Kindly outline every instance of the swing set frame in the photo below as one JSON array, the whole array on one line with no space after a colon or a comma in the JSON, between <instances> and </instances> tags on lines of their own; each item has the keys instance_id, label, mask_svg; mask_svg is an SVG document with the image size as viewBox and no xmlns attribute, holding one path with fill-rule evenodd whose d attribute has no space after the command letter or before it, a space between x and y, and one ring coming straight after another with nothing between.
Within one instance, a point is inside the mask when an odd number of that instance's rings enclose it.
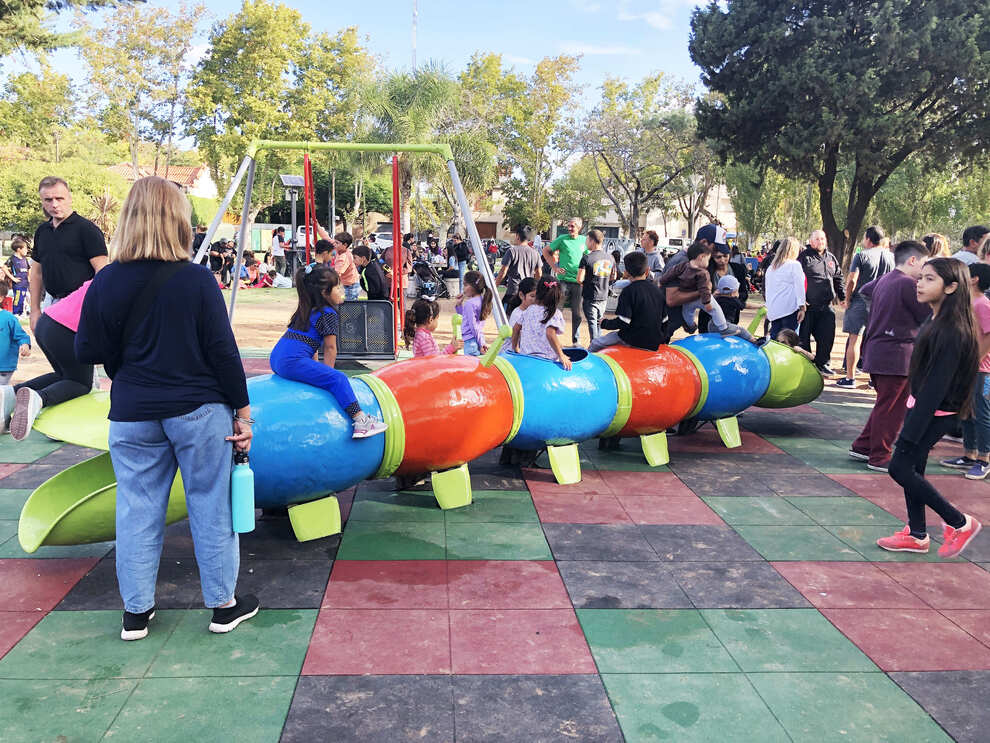
<instances>
[{"instance_id":1,"label":"swing set frame","mask_svg":"<svg viewBox=\"0 0 990 743\"><path fill-rule=\"evenodd\" d=\"M450 146L446 144L414 144L259 140L251 142L243 159L230 184L199 249L193 260L196 264L202 261L225 214L242 182L246 179L244 205L243 203L228 315L232 324L243 257L250 229L249 216L258 157L267 150L292 150L308 152L338 151L392 153L393 201L393 267L392 288L394 347L397 352L404 310L404 254L399 218L400 213L397 153L436 154L445 160L454 191L465 222L469 240L479 269L485 282L497 299L497 293L494 274L486 258L468 200L462 186ZM496 323L500 330L509 323L501 302L495 301L492 308Z\"/></svg>"}]
</instances>

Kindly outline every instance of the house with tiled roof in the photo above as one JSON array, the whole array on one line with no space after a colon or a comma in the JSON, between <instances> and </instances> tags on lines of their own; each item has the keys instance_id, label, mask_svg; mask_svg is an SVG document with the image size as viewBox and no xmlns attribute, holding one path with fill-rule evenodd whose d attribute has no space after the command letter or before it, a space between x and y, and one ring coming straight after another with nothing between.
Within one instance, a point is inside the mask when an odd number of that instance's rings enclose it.
<instances>
[{"instance_id":1,"label":"house with tiled roof","mask_svg":"<svg viewBox=\"0 0 990 743\"><path fill-rule=\"evenodd\" d=\"M170 165L166 173L165 168L160 166L157 174L173 182L189 195L210 199L215 199L219 196L217 188L206 165L186 166ZM129 183L136 180L131 162L123 162L107 168L112 172L125 178ZM142 165L138 166L139 177L145 177L155 175L153 167Z\"/></svg>"}]
</instances>

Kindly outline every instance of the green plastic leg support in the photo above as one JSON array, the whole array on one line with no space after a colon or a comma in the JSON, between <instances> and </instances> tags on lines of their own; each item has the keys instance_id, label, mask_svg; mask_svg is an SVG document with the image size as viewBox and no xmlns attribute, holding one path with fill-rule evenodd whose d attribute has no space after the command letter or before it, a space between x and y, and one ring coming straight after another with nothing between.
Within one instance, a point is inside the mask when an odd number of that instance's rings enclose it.
<instances>
[{"instance_id":1,"label":"green plastic leg support","mask_svg":"<svg viewBox=\"0 0 990 743\"><path fill-rule=\"evenodd\" d=\"M735 416L727 418L719 419L714 421L716 427L723 442L727 448L736 448L741 446L741 438L737 418Z\"/></svg>"},{"instance_id":2,"label":"green plastic leg support","mask_svg":"<svg viewBox=\"0 0 990 743\"><path fill-rule=\"evenodd\" d=\"M548 446L547 451L552 471L559 484L576 484L582 480L579 451L576 443L563 446Z\"/></svg>"},{"instance_id":3,"label":"green plastic leg support","mask_svg":"<svg viewBox=\"0 0 990 743\"><path fill-rule=\"evenodd\" d=\"M340 533L342 529L340 512L338 500L335 496L328 496L318 500L292 506L288 508L290 522L297 540L301 542L309 541Z\"/></svg>"},{"instance_id":4,"label":"green plastic leg support","mask_svg":"<svg viewBox=\"0 0 990 743\"><path fill-rule=\"evenodd\" d=\"M643 453L649 465L654 467L669 464L669 457L667 437L665 431L653 434L640 436Z\"/></svg>"},{"instance_id":5,"label":"green plastic leg support","mask_svg":"<svg viewBox=\"0 0 990 743\"><path fill-rule=\"evenodd\" d=\"M472 504L472 493L469 470L467 464L463 464L458 467L442 472L433 472L431 477L434 494L440 507L445 510L466 506Z\"/></svg>"},{"instance_id":6,"label":"green plastic leg support","mask_svg":"<svg viewBox=\"0 0 990 743\"><path fill-rule=\"evenodd\" d=\"M747 329L750 334L755 334L760 325L767 314L767 310L765 306L762 306L757 312Z\"/></svg>"}]
</instances>

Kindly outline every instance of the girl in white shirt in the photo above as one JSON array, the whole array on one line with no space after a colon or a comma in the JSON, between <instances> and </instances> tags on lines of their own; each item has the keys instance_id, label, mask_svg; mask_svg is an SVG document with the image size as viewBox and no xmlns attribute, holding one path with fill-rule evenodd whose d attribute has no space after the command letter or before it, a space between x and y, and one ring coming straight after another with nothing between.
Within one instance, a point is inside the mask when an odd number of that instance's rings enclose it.
<instances>
[{"instance_id":1,"label":"girl in white shirt","mask_svg":"<svg viewBox=\"0 0 990 743\"><path fill-rule=\"evenodd\" d=\"M770 325L769 338L776 338L782 329L797 330L804 318L805 310L805 276L801 265L797 259L801 246L795 237L787 237L781 241L772 264L766 272L764 284L767 315Z\"/></svg>"}]
</instances>

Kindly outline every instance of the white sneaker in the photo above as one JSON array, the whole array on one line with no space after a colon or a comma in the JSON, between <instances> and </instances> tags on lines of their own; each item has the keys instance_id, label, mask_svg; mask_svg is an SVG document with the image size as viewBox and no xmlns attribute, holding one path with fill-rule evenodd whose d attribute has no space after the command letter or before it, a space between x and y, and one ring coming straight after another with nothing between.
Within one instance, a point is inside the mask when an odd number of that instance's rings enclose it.
<instances>
[{"instance_id":1,"label":"white sneaker","mask_svg":"<svg viewBox=\"0 0 990 743\"><path fill-rule=\"evenodd\" d=\"M15 391L12 385L4 385L0 387L0 434L5 433L9 430L10 422L15 405Z\"/></svg>"},{"instance_id":2,"label":"white sneaker","mask_svg":"<svg viewBox=\"0 0 990 743\"><path fill-rule=\"evenodd\" d=\"M353 419L353 429L352 438L364 438L373 436L384 432L388 428L387 424L373 417L362 411L357 417Z\"/></svg>"},{"instance_id":3,"label":"white sneaker","mask_svg":"<svg viewBox=\"0 0 990 743\"><path fill-rule=\"evenodd\" d=\"M30 433L36 420L42 409L43 405L40 395L34 390L23 386L16 392L16 404L11 418L10 431L12 438L17 441L24 440Z\"/></svg>"}]
</instances>

